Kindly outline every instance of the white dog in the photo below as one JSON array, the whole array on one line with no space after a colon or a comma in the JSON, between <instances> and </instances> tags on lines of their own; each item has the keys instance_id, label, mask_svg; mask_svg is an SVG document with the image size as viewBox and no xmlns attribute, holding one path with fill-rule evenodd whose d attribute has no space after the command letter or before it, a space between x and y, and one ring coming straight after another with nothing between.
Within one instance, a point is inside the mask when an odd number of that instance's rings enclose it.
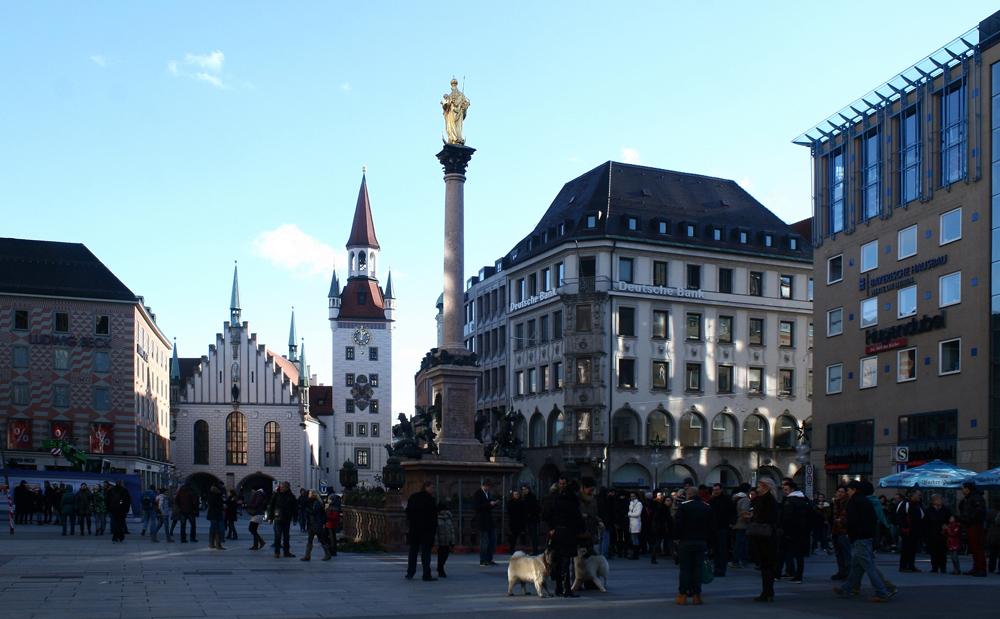
<instances>
[{"instance_id":1,"label":"white dog","mask_svg":"<svg viewBox=\"0 0 1000 619\"><path fill-rule=\"evenodd\" d=\"M513 588L519 583L525 595L529 595L525 583L533 583L539 597L551 596L547 588L547 582L549 574L549 556L548 551L536 556L530 556L521 551L517 551L511 556L508 568L508 595L513 595Z\"/></svg>"},{"instance_id":2,"label":"white dog","mask_svg":"<svg viewBox=\"0 0 1000 619\"><path fill-rule=\"evenodd\" d=\"M586 581L593 582L602 592L606 592L607 580L609 568L607 560L599 553L594 551L593 546L581 546L574 560L575 578L571 590L580 590ZM601 579L604 581L602 586Z\"/></svg>"}]
</instances>

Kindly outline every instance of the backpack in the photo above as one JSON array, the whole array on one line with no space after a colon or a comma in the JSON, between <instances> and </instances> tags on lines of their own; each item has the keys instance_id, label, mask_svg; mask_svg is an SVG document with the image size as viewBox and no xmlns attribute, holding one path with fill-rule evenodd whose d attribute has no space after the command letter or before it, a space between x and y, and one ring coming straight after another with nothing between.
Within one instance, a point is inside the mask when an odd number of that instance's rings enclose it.
<instances>
[{"instance_id":1,"label":"backpack","mask_svg":"<svg viewBox=\"0 0 1000 619\"><path fill-rule=\"evenodd\" d=\"M153 499L146 493L141 500L141 505L144 510L149 510L153 509Z\"/></svg>"}]
</instances>

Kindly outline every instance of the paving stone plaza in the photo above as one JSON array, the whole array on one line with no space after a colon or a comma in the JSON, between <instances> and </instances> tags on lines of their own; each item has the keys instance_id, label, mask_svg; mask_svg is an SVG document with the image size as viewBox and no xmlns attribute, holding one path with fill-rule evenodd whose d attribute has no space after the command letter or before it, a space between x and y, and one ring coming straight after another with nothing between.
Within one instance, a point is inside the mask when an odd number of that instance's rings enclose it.
<instances>
[{"instance_id":1,"label":"paving stone plaza","mask_svg":"<svg viewBox=\"0 0 1000 619\"><path fill-rule=\"evenodd\" d=\"M833 556L820 555L807 558L803 585L776 582L776 601L761 610L750 599L760 591L759 573L751 569L734 570L704 587L704 606L675 606L678 569L667 559L652 566L646 558L636 561L612 560L607 594L585 590L578 599L507 596L506 555L497 555L499 566L479 567L477 553L452 555L447 563L448 578L433 582L404 579L406 556L401 554L340 554L329 562L274 559L269 549L249 552L249 537L226 541L227 551L210 550L203 536L197 544L153 543L139 535L137 522L124 544L112 544L109 537L61 537L54 526L19 528L14 536L0 536L0 617L7 619L244 617L261 618L348 617L503 617L513 615L556 617L660 616L664 613L678 616L707 617L764 610L788 617L842 617L861 614L866 617L939 617L946 613L962 612L965 616L995 617L1000 576L993 574L984 579L930 573L928 556L918 555L919 574L896 573L898 555L877 554L877 564L898 586L900 592L887 604L871 604L864 601L871 589L865 581L862 596L845 600L835 597L829 577L836 569ZM295 529L292 534L292 552L302 556L306 536ZM971 565L971 558L964 558L963 569Z\"/></svg>"}]
</instances>

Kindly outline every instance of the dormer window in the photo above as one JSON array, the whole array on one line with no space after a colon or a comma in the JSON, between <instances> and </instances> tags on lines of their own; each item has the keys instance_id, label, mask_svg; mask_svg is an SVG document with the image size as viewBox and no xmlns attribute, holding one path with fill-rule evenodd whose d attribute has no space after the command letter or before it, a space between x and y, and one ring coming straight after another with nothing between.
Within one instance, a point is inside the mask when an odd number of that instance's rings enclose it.
<instances>
[{"instance_id":1,"label":"dormer window","mask_svg":"<svg viewBox=\"0 0 1000 619\"><path fill-rule=\"evenodd\" d=\"M597 220L597 215L588 215L586 218L586 228L591 229L596 228Z\"/></svg>"},{"instance_id":2,"label":"dormer window","mask_svg":"<svg viewBox=\"0 0 1000 619\"><path fill-rule=\"evenodd\" d=\"M746 231L740 231L739 234L739 240L740 244L747 244L749 240L749 233Z\"/></svg>"},{"instance_id":3,"label":"dormer window","mask_svg":"<svg viewBox=\"0 0 1000 619\"><path fill-rule=\"evenodd\" d=\"M685 231L685 235L692 238L696 236L696 225L688 223L684 227Z\"/></svg>"},{"instance_id":4,"label":"dormer window","mask_svg":"<svg viewBox=\"0 0 1000 619\"><path fill-rule=\"evenodd\" d=\"M723 230L720 228L714 228L713 231L713 240L717 241L721 241L722 240Z\"/></svg>"},{"instance_id":5,"label":"dormer window","mask_svg":"<svg viewBox=\"0 0 1000 619\"><path fill-rule=\"evenodd\" d=\"M791 250L798 250L798 239L793 237L789 239L790 247Z\"/></svg>"},{"instance_id":6,"label":"dormer window","mask_svg":"<svg viewBox=\"0 0 1000 619\"><path fill-rule=\"evenodd\" d=\"M360 307L366 305L367 296L365 288L359 288L357 295L357 302Z\"/></svg>"},{"instance_id":7,"label":"dormer window","mask_svg":"<svg viewBox=\"0 0 1000 619\"><path fill-rule=\"evenodd\" d=\"M772 247L773 245L773 235L769 234L765 234L764 237L764 245L767 247Z\"/></svg>"},{"instance_id":8,"label":"dormer window","mask_svg":"<svg viewBox=\"0 0 1000 619\"><path fill-rule=\"evenodd\" d=\"M550 231L546 230L542 232L541 242L544 244L548 242L549 238L549 232Z\"/></svg>"},{"instance_id":9,"label":"dormer window","mask_svg":"<svg viewBox=\"0 0 1000 619\"><path fill-rule=\"evenodd\" d=\"M627 226L628 230L633 231L637 230L639 225L639 221L637 217L631 217L631 216L627 218Z\"/></svg>"},{"instance_id":10,"label":"dormer window","mask_svg":"<svg viewBox=\"0 0 1000 619\"><path fill-rule=\"evenodd\" d=\"M561 237L565 234L565 225L564 223L560 223L557 228L557 235Z\"/></svg>"},{"instance_id":11,"label":"dormer window","mask_svg":"<svg viewBox=\"0 0 1000 619\"><path fill-rule=\"evenodd\" d=\"M657 232L664 235L669 233L669 222L661 220L657 222Z\"/></svg>"}]
</instances>

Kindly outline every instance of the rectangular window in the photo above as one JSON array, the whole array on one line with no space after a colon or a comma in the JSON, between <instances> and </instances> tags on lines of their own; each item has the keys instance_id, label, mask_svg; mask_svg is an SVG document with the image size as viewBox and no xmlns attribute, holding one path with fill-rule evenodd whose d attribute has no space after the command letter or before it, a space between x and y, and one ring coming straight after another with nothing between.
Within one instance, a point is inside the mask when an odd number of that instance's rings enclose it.
<instances>
[{"instance_id":1,"label":"rectangular window","mask_svg":"<svg viewBox=\"0 0 1000 619\"><path fill-rule=\"evenodd\" d=\"M619 281L627 283L633 283L633 258L619 258Z\"/></svg>"},{"instance_id":2,"label":"rectangular window","mask_svg":"<svg viewBox=\"0 0 1000 619\"><path fill-rule=\"evenodd\" d=\"M843 255L838 255L827 260L827 273L828 271L827 283L830 284L838 282L843 279Z\"/></svg>"},{"instance_id":3,"label":"rectangular window","mask_svg":"<svg viewBox=\"0 0 1000 619\"><path fill-rule=\"evenodd\" d=\"M524 375L523 371L515 371L515 396L524 396Z\"/></svg>"},{"instance_id":4,"label":"rectangular window","mask_svg":"<svg viewBox=\"0 0 1000 619\"><path fill-rule=\"evenodd\" d=\"M960 303L961 301L961 272L956 272L939 278L939 307L944 307Z\"/></svg>"},{"instance_id":5,"label":"rectangular window","mask_svg":"<svg viewBox=\"0 0 1000 619\"><path fill-rule=\"evenodd\" d=\"M779 279L780 299L793 299L793 277L788 275L781 275Z\"/></svg>"},{"instance_id":6,"label":"rectangular window","mask_svg":"<svg viewBox=\"0 0 1000 619\"><path fill-rule=\"evenodd\" d=\"M963 180L965 176L965 159L966 109L964 84L960 81L951 87L941 96L941 143L940 147L941 159L941 184L945 185Z\"/></svg>"},{"instance_id":7,"label":"rectangular window","mask_svg":"<svg viewBox=\"0 0 1000 619\"><path fill-rule=\"evenodd\" d=\"M551 280L551 272L549 267L542 269L541 274L541 281L542 291L548 291L552 289Z\"/></svg>"},{"instance_id":8,"label":"rectangular window","mask_svg":"<svg viewBox=\"0 0 1000 619\"><path fill-rule=\"evenodd\" d=\"M370 402L370 414L376 414L380 412L379 405L379 399L372 399Z\"/></svg>"},{"instance_id":9,"label":"rectangular window","mask_svg":"<svg viewBox=\"0 0 1000 619\"><path fill-rule=\"evenodd\" d=\"M696 237L696 229L695 225L691 224L685 224L685 233L687 237Z\"/></svg>"},{"instance_id":10,"label":"rectangular window","mask_svg":"<svg viewBox=\"0 0 1000 619\"><path fill-rule=\"evenodd\" d=\"M701 364L695 363L688 363L686 366L686 378L685 385L687 391L696 391L700 392L702 390L701 383Z\"/></svg>"},{"instance_id":11,"label":"rectangular window","mask_svg":"<svg viewBox=\"0 0 1000 619\"><path fill-rule=\"evenodd\" d=\"M731 294L733 289L733 269L729 268L719 268L718 277L719 275L719 282L718 286L720 294L721 293Z\"/></svg>"},{"instance_id":12,"label":"rectangular window","mask_svg":"<svg viewBox=\"0 0 1000 619\"><path fill-rule=\"evenodd\" d=\"M55 323L54 328L54 332L65 333L69 332L69 314L65 312L55 312L54 317Z\"/></svg>"},{"instance_id":13,"label":"rectangular window","mask_svg":"<svg viewBox=\"0 0 1000 619\"><path fill-rule=\"evenodd\" d=\"M843 332L843 308L836 308L827 312L827 337L839 335Z\"/></svg>"},{"instance_id":14,"label":"rectangular window","mask_svg":"<svg viewBox=\"0 0 1000 619\"><path fill-rule=\"evenodd\" d=\"M372 388L378 388L379 384L379 378L378 374L369 374L369 383Z\"/></svg>"},{"instance_id":15,"label":"rectangular window","mask_svg":"<svg viewBox=\"0 0 1000 619\"><path fill-rule=\"evenodd\" d=\"M940 357L939 374L943 375L956 373L960 372L961 342L959 337L955 339L943 341L939 343L939 353Z\"/></svg>"},{"instance_id":16,"label":"rectangular window","mask_svg":"<svg viewBox=\"0 0 1000 619\"><path fill-rule=\"evenodd\" d=\"M813 371L809 369L807 376L807 382L806 386L807 390L807 398L812 398L813 394Z\"/></svg>"},{"instance_id":17,"label":"rectangular window","mask_svg":"<svg viewBox=\"0 0 1000 619\"><path fill-rule=\"evenodd\" d=\"M669 389L669 362L665 361L653 361L652 366L653 373L652 386L653 389L661 389L665 390Z\"/></svg>"},{"instance_id":18,"label":"rectangular window","mask_svg":"<svg viewBox=\"0 0 1000 619\"><path fill-rule=\"evenodd\" d=\"M699 290L701 287L701 265L687 265L686 272L687 270L687 289L692 290Z\"/></svg>"},{"instance_id":19,"label":"rectangular window","mask_svg":"<svg viewBox=\"0 0 1000 619\"><path fill-rule=\"evenodd\" d=\"M808 280L807 297L807 301L814 301L814 282L813 278L809 278Z\"/></svg>"},{"instance_id":20,"label":"rectangular window","mask_svg":"<svg viewBox=\"0 0 1000 619\"><path fill-rule=\"evenodd\" d=\"M355 403L353 399L347 399L345 402L345 413L355 413Z\"/></svg>"},{"instance_id":21,"label":"rectangular window","mask_svg":"<svg viewBox=\"0 0 1000 619\"><path fill-rule=\"evenodd\" d=\"M367 424L363 423L357 423L357 434L359 437L363 436L367 436Z\"/></svg>"},{"instance_id":22,"label":"rectangular window","mask_svg":"<svg viewBox=\"0 0 1000 619\"><path fill-rule=\"evenodd\" d=\"M668 271L667 269L668 263L660 261L653 261L653 285L664 287L668 285Z\"/></svg>"},{"instance_id":23,"label":"rectangular window","mask_svg":"<svg viewBox=\"0 0 1000 619\"><path fill-rule=\"evenodd\" d=\"M524 336L524 323L519 323L514 326L515 336L515 350L521 350L526 344Z\"/></svg>"},{"instance_id":24,"label":"rectangular window","mask_svg":"<svg viewBox=\"0 0 1000 619\"><path fill-rule=\"evenodd\" d=\"M652 329L652 337L659 339L669 339L669 315L668 311L662 310L653 310Z\"/></svg>"},{"instance_id":25,"label":"rectangular window","mask_svg":"<svg viewBox=\"0 0 1000 619\"><path fill-rule=\"evenodd\" d=\"M877 361L877 357L873 357L861 358L860 367L861 380L860 385L861 389L869 388L877 386L877 376L878 372Z\"/></svg>"},{"instance_id":26,"label":"rectangular window","mask_svg":"<svg viewBox=\"0 0 1000 619\"><path fill-rule=\"evenodd\" d=\"M688 313L686 317L686 340L702 340L702 318L701 314Z\"/></svg>"},{"instance_id":27,"label":"rectangular window","mask_svg":"<svg viewBox=\"0 0 1000 619\"><path fill-rule=\"evenodd\" d=\"M905 204L918 198L920 189L920 152L919 117L917 113L917 106L913 106L903 112L899 121L899 166L900 204Z\"/></svg>"},{"instance_id":28,"label":"rectangular window","mask_svg":"<svg viewBox=\"0 0 1000 619\"><path fill-rule=\"evenodd\" d=\"M374 437L379 437L380 435L380 424L378 423L372 423L371 426L371 436Z\"/></svg>"},{"instance_id":29,"label":"rectangular window","mask_svg":"<svg viewBox=\"0 0 1000 619\"><path fill-rule=\"evenodd\" d=\"M713 236L713 240L717 241L721 241L722 239L722 229L718 228L714 228L712 231Z\"/></svg>"},{"instance_id":30,"label":"rectangular window","mask_svg":"<svg viewBox=\"0 0 1000 619\"><path fill-rule=\"evenodd\" d=\"M809 323L808 326L807 335L808 339L807 346L811 350L814 346L814 327L813 323Z\"/></svg>"},{"instance_id":31,"label":"rectangular window","mask_svg":"<svg viewBox=\"0 0 1000 619\"><path fill-rule=\"evenodd\" d=\"M353 346L346 346L345 349L345 360L353 360L355 357L355 350Z\"/></svg>"},{"instance_id":32,"label":"rectangular window","mask_svg":"<svg viewBox=\"0 0 1000 619\"><path fill-rule=\"evenodd\" d=\"M547 391L551 388L550 375L550 365L544 365L539 368L540 370L540 391Z\"/></svg>"},{"instance_id":33,"label":"rectangular window","mask_svg":"<svg viewBox=\"0 0 1000 619\"><path fill-rule=\"evenodd\" d=\"M544 315L539 318L539 335L538 340L541 342L547 342L549 339L549 315Z\"/></svg>"},{"instance_id":34,"label":"rectangular window","mask_svg":"<svg viewBox=\"0 0 1000 619\"><path fill-rule=\"evenodd\" d=\"M591 374L592 362L590 358L578 358L576 362L576 376L578 384L591 384Z\"/></svg>"},{"instance_id":35,"label":"rectangular window","mask_svg":"<svg viewBox=\"0 0 1000 619\"><path fill-rule=\"evenodd\" d=\"M12 384L12 403L16 405L27 405L29 401L29 396L30 388L28 383L18 382Z\"/></svg>"},{"instance_id":36,"label":"rectangular window","mask_svg":"<svg viewBox=\"0 0 1000 619\"><path fill-rule=\"evenodd\" d=\"M876 269L878 265L878 241L873 241L862 246L860 256L860 270L862 273Z\"/></svg>"},{"instance_id":37,"label":"rectangular window","mask_svg":"<svg viewBox=\"0 0 1000 619\"><path fill-rule=\"evenodd\" d=\"M535 394L537 391L537 373L536 368L529 368L526 373L526 386L527 394Z\"/></svg>"},{"instance_id":38,"label":"rectangular window","mask_svg":"<svg viewBox=\"0 0 1000 619\"><path fill-rule=\"evenodd\" d=\"M585 228L592 229L596 227L597 219L596 215L587 215L586 218Z\"/></svg>"},{"instance_id":39,"label":"rectangular window","mask_svg":"<svg viewBox=\"0 0 1000 619\"><path fill-rule=\"evenodd\" d=\"M94 372L106 373L110 371L110 354L106 351L98 351L94 353Z\"/></svg>"},{"instance_id":40,"label":"rectangular window","mask_svg":"<svg viewBox=\"0 0 1000 619\"><path fill-rule=\"evenodd\" d=\"M560 262L555 265L555 275L556 279L555 286L558 287L564 285L565 274L565 270L564 263Z\"/></svg>"},{"instance_id":41,"label":"rectangular window","mask_svg":"<svg viewBox=\"0 0 1000 619\"><path fill-rule=\"evenodd\" d=\"M719 316L717 323L717 338L720 343L732 343L733 339L733 316Z\"/></svg>"},{"instance_id":42,"label":"rectangular window","mask_svg":"<svg viewBox=\"0 0 1000 619\"><path fill-rule=\"evenodd\" d=\"M586 305L580 305L576 306L576 330L579 332L590 332L592 329L592 307L588 304Z\"/></svg>"},{"instance_id":43,"label":"rectangular window","mask_svg":"<svg viewBox=\"0 0 1000 619\"><path fill-rule=\"evenodd\" d=\"M526 300L526 286L524 278L519 278L516 283L516 288L518 297L517 301L520 302Z\"/></svg>"},{"instance_id":44,"label":"rectangular window","mask_svg":"<svg viewBox=\"0 0 1000 619\"><path fill-rule=\"evenodd\" d=\"M665 221L657 221L657 230L659 234L668 234L668 223Z\"/></svg>"},{"instance_id":45,"label":"rectangular window","mask_svg":"<svg viewBox=\"0 0 1000 619\"><path fill-rule=\"evenodd\" d=\"M345 376L345 385L349 387L353 386L355 383L355 375L352 373L347 373Z\"/></svg>"},{"instance_id":46,"label":"rectangular window","mask_svg":"<svg viewBox=\"0 0 1000 619\"><path fill-rule=\"evenodd\" d=\"M370 449L364 448L357 448L355 451L355 463L358 469L371 469Z\"/></svg>"},{"instance_id":47,"label":"rectangular window","mask_svg":"<svg viewBox=\"0 0 1000 619\"><path fill-rule=\"evenodd\" d=\"M827 218L828 236L843 231L845 224L845 169L844 154L841 149L830 155L827 162L828 186L828 214Z\"/></svg>"},{"instance_id":48,"label":"rectangular window","mask_svg":"<svg viewBox=\"0 0 1000 619\"><path fill-rule=\"evenodd\" d=\"M786 347L794 347L795 344L794 339L794 321L779 321L779 346Z\"/></svg>"},{"instance_id":49,"label":"rectangular window","mask_svg":"<svg viewBox=\"0 0 1000 619\"><path fill-rule=\"evenodd\" d=\"M13 349L13 361L12 366L16 368L24 368L28 367L28 347L16 346Z\"/></svg>"},{"instance_id":50,"label":"rectangular window","mask_svg":"<svg viewBox=\"0 0 1000 619\"><path fill-rule=\"evenodd\" d=\"M636 387L635 378L635 359L619 359L618 366L618 387L622 389L633 389Z\"/></svg>"},{"instance_id":51,"label":"rectangular window","mask_svg":"<svg viewBox=\"0 0 1000 619\"><path fill-rule=\"evenodd\" d=\"M902 289L898 291L897 305L899 318L914 315L916 314L917 296L917 289L915 285Z\"/></svg>"},{"instance_id":52,"label":"rectangular window","mask_svg":"<svg viewBox=\"0 0 1000 619\"><path fill-rule=\"evenodd\" d=\"M378 355L379 352L378 347L369 347L369 357L370 361L378 361L379 358Z\"/></svg>"},{"instance_id":53,"label":"rectangular window","mask_svg":"<svg viewBox=\"0 0 1000 619\"><path fill-rule=\"evenodd\" d=\"M28 330L29 326L29 311L25 309L14 309L14 330Z\"/></svg>"},{"instance_id":54,"label":"rectangular window","mask_svg":"<svg viewBox=\"0 0 1000 619\"><path fill-rule=\"evenodd\" d=\"M778 396L794 396L794 370L788 369L779 369L778 382Z\"/></svg>"},{"instance_id":55,"label":"rectangular window","mask_svg":"<svg viewBox=\"0 0 1000 619\"><path fill-rule=\"evenodd\" d=\"M748 393L752 395L763 395L764 391L763 374L763 368L757 367L750 367L748 370Z\"/></svg>"},{"instance_id":56,"label":"rectangular window","mask_svg":"<svg viewBox=\"0 0 1000 619\"><path fill-rule=\"evenodd\" d=\"M527 346L534 346L536 343L536 321L533 319L527 321Z\"/></svg>"},{"instance_id":57,"label":"rectangular window","mask_svg":"<svg viewBox=\"0 0 1000 619\"><path fill-rule=\"evenodd\" d=\"M56 370L66 370L69 368L70 350L59 348L54 350L53 367Z\"/></svg>"},{"instance_id":58,"label":"rectangular window","mask_svg":"<svg viewBox=\"0 0 1000 619\"><path fill-rule=\"evenodd\" d=\"M861 328L869 327L878 324L878 317L877 313L878 309L878 301L877 297L864 300L861 303L861 319L860 324Z\"/></svg>"},{"instance_id":59,"label":"rectangular window","mask_svg":"<svg viewBox=\"0 0 1000 619\"><path fill-rule=\"evenodd\" d=\"M940 215L940 246L960 239L962 235L962 222L961 217L963 209L959 208Z\"/></svg>"},{"instance_id":60,"label":"rectangular window","mask_svg":"<svg viewBox=\"0 0 1000 619\"><path fill-rule=\"evenodd\" d=\"M717 391L720 393L732 393L733 389L733 366L729 365L719 365L718 368Z\"/></svg>"},{"instance_id":61,"label":"rectangular window","mask_svg":"<svg viewBox=\"0 0 1000 619\"><path fill-rule=\"evenodd\" d=\"M69 407L69 385L53 385L53 404L57 407Z\"/></svg>"},{"instance_id":62,"label":"rectangular window","mask_svg":"<svg viewBox=\"0 0 1000 619\"><path fill-rule=\"evenodd\" d=\"M749 318L748 344L753 345L763 345L764 333L764 319L756 318Z\"/></svg>"},{"instance_id":63,"label":"rectangular window","mask_svg":"<svg viewBox=\"0 0 1000 619\"><path fill-rule=\"evenodd\" d=\"M105 410L109 409L109 388L97 387L94 390L94 407L98 410Z\"/></svg>"},{"instance_id":64,"label":"rectangular window","mask_svg":"<svg viewBox=\"0 0 1000 619\"><path fill-rule=\"evenodd\" d=\"M635 308L627 307L620 307L618 313L618 323L619 335L630 337L634 337L636 333L635 326Z\"/></svg>"},{"instance_id":65,"label":"rectangular window","mask_svg":"<svg viewBox=\"0 0 1000 619\"><path fill-rule=\"evenodd\" d=\"M752 296L763 296L763 272L750 272L749 277L749 294Z\"/></svg>"},{"instance_id":66,"label":"rectangular window","mask_svg":"<svg viewBox=\"0 0 1000 619\"><path fill-rule=\"evenodd\" d=\"M552 364L553 370L554 388L559 389L563 388L563 369L562 362L556 362Z\"/></svg>"},{"instance_id":67,"label":"rectangular window","mask_svg":"<svg viewBox=\"0 0 1000 619\"><path fill-rule=\"evenodd\" d=\"M537 275L533 273L528 275L527 280L527 297L530 298L537 295Z\"/></svg>"},{"instance_id":68,"label":"rectangular window","mask_svg":"<svg viewBox=\"0 0 1000 619\"><path fill-rule=\"evenodd\" d=\"M826 393L831 394L840 393L842 389L842 364L835 364L826 367Z\"/></svg>"},{"instance_id":69,"label":"rectangular window","mask_svg":"<svg viewBox=\"0 0 1000 619\"><path fill-rule=\"evenodd\" d=\"M862 139L862 150L863 168L861 176L861 197L863 206L862 211L865 220L880 216L881 180L881 138L879 129L875 128L868 132Z\"/></svg>"},{"instance_id":70,"label":"rectangular window","mask_svg":"<svg viewBox=\"0 0 1000 619\"><path fill-rule=\"evenodd\" d=\"M95 335L110 335L110 315L97 315L95 318Z\"/></svg>"},{"instance_id":71,"label":"rectangular window","mask_svg":"<svg viewBox=\"0 0 1000 619\"><path fill-rule=\"evenodd\" d=\"M917 254L917 227L914 225L899 231L897 244L898 248L898 259L903 259Z\"/></svg>"},{"instance_id":72,"label":"rectangular window","mask_svg":"<svg viewBox=\"0 0 1000 619\"><path fill-rule=\"evenodd\" d=\"M563 313L561 310L553 313L553 339L562 339L563 335Z\"/></svg>"},{"instance_id":73,"label":"rectangular window","mask_svg":"<svg viewBox=\"0 0 1000 619\"><path fill-rule=\"evenodd\" d=\"M910 348L897 351L897 382L906 382L915 380L916 376L916 348Z\"/></svg>"}]
</instances>

